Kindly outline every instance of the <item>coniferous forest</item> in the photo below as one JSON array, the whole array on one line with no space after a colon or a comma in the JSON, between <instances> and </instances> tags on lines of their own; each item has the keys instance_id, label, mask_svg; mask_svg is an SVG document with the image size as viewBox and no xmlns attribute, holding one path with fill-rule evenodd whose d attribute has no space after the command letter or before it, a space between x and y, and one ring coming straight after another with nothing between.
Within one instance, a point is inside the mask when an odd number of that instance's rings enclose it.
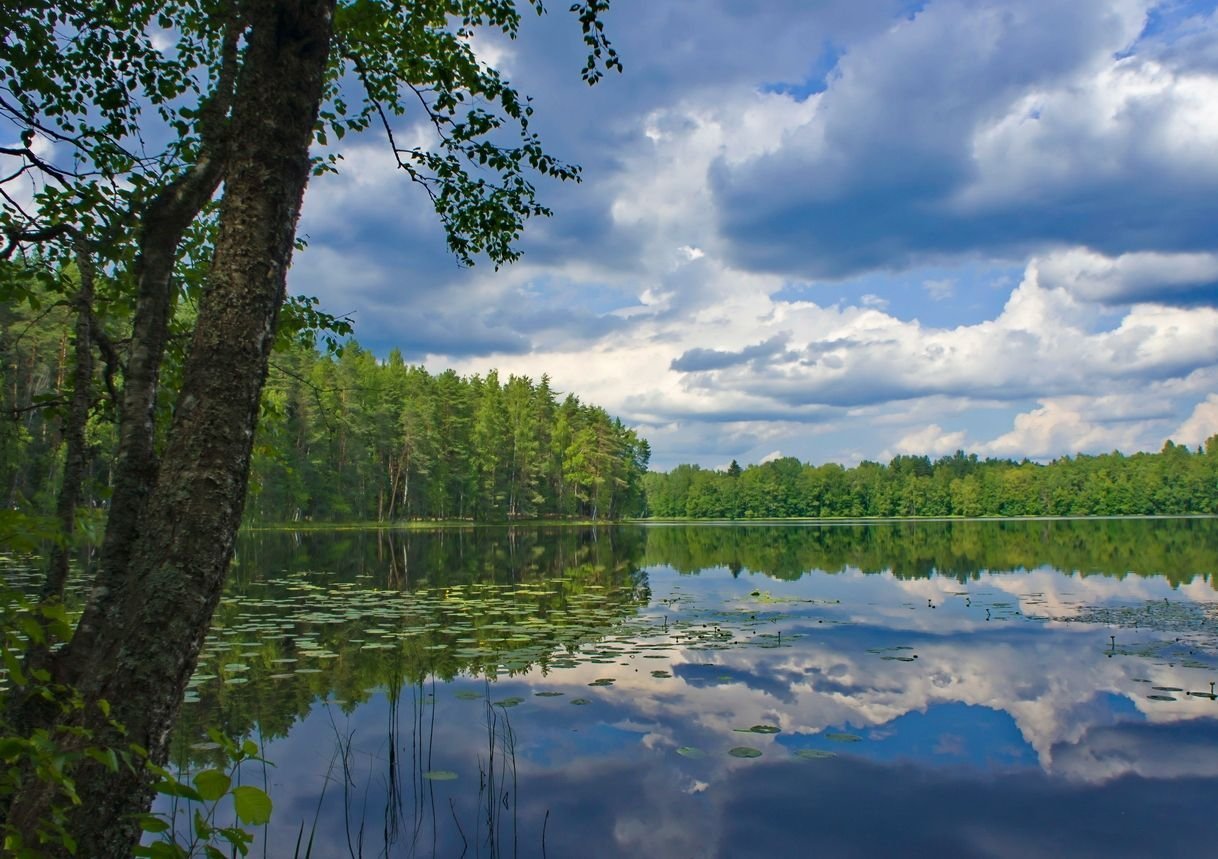
<instances>
[{"instance_id":1,"label":"coniferous forest","mask_svg":"<svg viewBox=\"0 0 1218 859\"><path fill-rule=\"evenodd\" d=\"M382 362L352 340L336 351L284 342L272 360L255 446L246 509L246 523L390 521L438 519L493 521L535 518L615 519L643 514L642 480L650 453L647 442L607 412L551 387L548 378L500 377L495 371L463 378L450 370L436 374L406 363L396 349ZM5 417L0 432L0 478L5 506L40 513L52 511L63 465L64 443L61 420L70 385L71 308L38 301L10 306L0 320L4 381L0 399ZM100 366L86 436L91 455L85 486L86 505L100 515L108 495L110 455L115 442L113 403Z\"/></svg>"},{"instance_id":2,"label":"coniferous forest","mask_svg":"<svg viewBox=\"0 0 1218 859\"><path fill-rule=\"evenodd\" d=\"M353 343L335 357L299 348L277 358L267 386L252 472L246 519L264 523L299 521L389 521L427 519L494 520L563 517L614 519L643 514L642 480L650 454L648 443L601 408L585 404L573 395L554 392L546 375L537 381L514 375L502 380L495 371L463 378L450 369L434 375L421 367L407 365L395 349L383 363Z\"/></svg>"}]
</instances>

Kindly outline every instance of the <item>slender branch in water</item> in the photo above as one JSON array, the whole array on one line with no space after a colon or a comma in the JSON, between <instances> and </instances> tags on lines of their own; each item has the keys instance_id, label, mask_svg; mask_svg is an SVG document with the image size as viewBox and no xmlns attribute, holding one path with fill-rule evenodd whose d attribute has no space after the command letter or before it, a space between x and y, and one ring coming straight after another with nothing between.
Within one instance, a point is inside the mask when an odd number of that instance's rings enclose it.
<instances>
[{"instance_id":1,"label":"slender branch in water","mask_svg":"<svg viewBox=\"0 0 1218 859\"><path fill-rule=\"evenodd\" d=\"M434 781L428 779L428 797L431 810L432 834L432 856L436 855L438 834L438 830L435 799L435 788ZM431 717L428 738L427 765L429 773L432 769L432 752L434 748L435 718L435 678L433 673L432 678L431 707ZM427 697L422 698L422 706L427 706Z\"/></svg>"},{"instance_id":2,"label":"slender branch in water","mask_svg":"<svg viewBox=\"0 0 1218 859\"><path fill-rule=\"evenodd\" d=\"M504 718L505 728L505 743L512 774L512 812L513 834L513 857L518 856L518 821L517 812L519 796L518 787L518 777L515 752L515 735L505 710Z\"/></svg>"},{"instance_id":3,"label":"slender branch in water","mask_svg":"<svg viewBox=\"0 0 1218 859\"><path fill-rule=\"evenodd\" d=\"M351 842L351 789L354 785L351 769L351 748L354 732L350 730L344 739L338 728L331 710L330 715L332 727L335 733L337 746L336 754L341 762L343 774L344 825L348 851L352 859L358 859Z\"/></svg>"},{"instance_id":4,"label":"slender branch in water","mask_svg":"<svg viewBox=\"0 0 1218 859\"><path fill-rule=\"evenodd\" d=\"M401 767L398 757L398 739L400 735L399 715L401 694L403 683L400 659L395 661L391 681L387 691L389 706L387 800L385 812L384 833L384 849L387 854L391 852L391 847L399 837L402 826L402 813L403 801L401 779Z\"/></svg>"},{"instance_id":5,"label":"slender branch in water","mask_svg":"<svg viewBox=\"0 0 1218 859\"><path fill-rule=\"evenodd\" d=\"M332 781L334 768L339 755L339 749L332 756L322 783L322 789L319 795L312 825L304 856L300 857L300 840L303 834L304 821L302 820L300 832L298 835L296 847L293 855L294 859L311 859L311 853L321 812L322 805L328 785Z\"/></svg>"},{"instance_id":6,"label":"slender branch in water","mask_svg":"<svg viewBox=\"0 0 1218 859\"><path fill-rule=\"evenodd\" d=\"M423 792L425 787L423 775L422 718L421 699L422 679L412 685L412 726L411 749L412 785L414 820L414 830L411 843L411 853L416 849L423 825Z\"/></svg>"},{"instance_id":7,"label":"slender branch in water","mask_svg":"<svg viewBox=\"0 0 1218 859\"><path fill-rule=\"evenodd\" d=\"M468 851L469 844L461 826L455 807L455 799L450 796L449 801L451 813L458 832L463 841L463 849L460 856L464 857Z\"/></svg>"}]
</instances>

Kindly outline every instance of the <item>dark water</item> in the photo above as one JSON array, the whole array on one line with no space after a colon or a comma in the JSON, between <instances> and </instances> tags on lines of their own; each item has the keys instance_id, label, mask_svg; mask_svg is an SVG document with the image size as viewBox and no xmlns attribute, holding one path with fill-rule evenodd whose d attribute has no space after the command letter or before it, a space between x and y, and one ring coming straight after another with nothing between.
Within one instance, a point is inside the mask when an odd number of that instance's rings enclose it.
<instances>
[{"instance_id":1,"label":"dark water","mask_svg":"<svg viewBox=\"0 0 1218 859\"><path fill-rule=\"evenodd\" d=\"M271 825L257 832L251 855L289 856L313 834L313 857L362 856L1160 856L1209 855L1218 848L1218 699L1218 520L1142 520L835 526L674 526L425 533L253 534L241 542L234 581L188 699L175 747L181 765L198 768L214 761L203 725L258 739L274 768L247 767L242 778L267 787L276 803Z\"/></svg>"}]
</instances>

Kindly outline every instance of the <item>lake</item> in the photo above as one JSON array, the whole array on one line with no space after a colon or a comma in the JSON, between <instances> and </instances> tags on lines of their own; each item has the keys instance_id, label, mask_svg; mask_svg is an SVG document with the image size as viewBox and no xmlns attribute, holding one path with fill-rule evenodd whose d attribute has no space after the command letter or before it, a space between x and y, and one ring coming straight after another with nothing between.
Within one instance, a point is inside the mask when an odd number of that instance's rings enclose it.
<instances>
[{"instance_id":1,"label":"lake","mask_svg":"<svg viewBox=\"0 0 1218 859\"><path fill-rule=\"evenodd\" d=\"M252 855L289 856L312 838L312 856L738 857L743 856L1182 856L1212 852L1218 833L1218 519L797 525L645 525L392 532L253 533L242 537L229 590L188 695L173 749L186 770L216 761L204 725L254 737L273 766L245 765L243 780L267 787L276 805L270 826L257 831Z\"/></svg>"}]
</instances>

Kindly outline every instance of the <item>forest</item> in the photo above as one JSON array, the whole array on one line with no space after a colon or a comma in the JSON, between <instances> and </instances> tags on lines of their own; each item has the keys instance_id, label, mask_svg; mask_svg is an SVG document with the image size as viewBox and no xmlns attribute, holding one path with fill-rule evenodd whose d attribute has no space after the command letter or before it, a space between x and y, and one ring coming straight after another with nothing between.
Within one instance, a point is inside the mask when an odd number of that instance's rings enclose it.
<instances>
[{"instance_id":1,"label":"forest","mask_svg":"<svg viewBox=\"0 0 1218 859\"><path fill-rule=\"evenodd\" d=\"M850 469L833 463L816 466L788 457L741 469L734 461L725 472L684 464L667 473L649 473L644 480L649 514L665 518L730 519L880 517L1084 516L1218 514L1218 436L1213 436L1197 451L1168 441L1159 453L1083 455L1059 458L1045 465L1028 460L986 459L959 451L932 461L928 456L899 455L887 465L867 460Z\"/></svg>"},{"instance_id":2,"label":"forest","mask_svg":"<svg viewBox=\"0 0 1218 859\"><path fill-rule=\"evenodd\" d=\"M537 381L514 375L502 381L497 372L463 377L450 370L436 374L406 363L396 349L382 362L353 340L327 348L287 338L272 357L252 463L245 522L256 525L295 522L381 522L436 519L493 521L544 518L618 519L643 513L642 481L650 454L647 442L602 409L553 390L546 376ZM6 419L0 427L0 477L5 507L47 515L53 508L63 466L64 441L60 418L67 399L72 311L43 295L0 309L0 342L4 379L0 402ZM100 368L87 433L91 457L85 485L85 527L97 526L108 493L110 452L115 442L112 407Z\"/></svg>"},{"instance_id":3,"label":"forest","mask_svg":"<svg viewBox=\"0 0 1218 859\"><path fill-rule=\"evenodd\" d=\"M515 374L502 381L496 371L463 378L450 369L434 375L421 367L407 365L397 349L383 363L352 342L337 357L299 348L276 359L267 385L252 470L247 520L259 524L311 519L320 521L479 520L554 518L621 519L643 512L642 482L650 454L647 442L601 408L584 404L574 395L555 392L544 374L538 382Z\"/></svg>"}]
</instances>

